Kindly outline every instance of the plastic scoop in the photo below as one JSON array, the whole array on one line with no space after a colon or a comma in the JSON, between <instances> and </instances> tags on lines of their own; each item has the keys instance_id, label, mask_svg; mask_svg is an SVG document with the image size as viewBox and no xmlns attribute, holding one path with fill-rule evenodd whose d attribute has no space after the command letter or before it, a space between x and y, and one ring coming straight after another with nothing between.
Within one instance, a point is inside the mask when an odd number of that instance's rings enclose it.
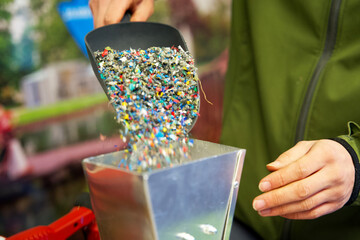
<instances>
[{"instance_id":1,"label":"plastic scoop","mask_svg":"<svg viewBox=\"0 0 360 240\"><path fill-rule=\"evenodd\" d=\"M98 50L102 51L105 47L109 46L113 49L121 51L131 49L146 49L150 47L176 47L181 46L183 50L188 51L185 41L179 31L175 28L165 24L145 22L124 22L124 19L121 23L113 24L98 28L88 33L85 38L85 42L89 58L94 72L104 91L109 99L111 99L107 92L107 88L98 71L97 63L94 54L94 52ZM198 117L195 117L192 122L191 126L188 127L188 132L192 129ZM198 112L200 109L200 102L198 105Z\"/></svg>"}]
</instances>

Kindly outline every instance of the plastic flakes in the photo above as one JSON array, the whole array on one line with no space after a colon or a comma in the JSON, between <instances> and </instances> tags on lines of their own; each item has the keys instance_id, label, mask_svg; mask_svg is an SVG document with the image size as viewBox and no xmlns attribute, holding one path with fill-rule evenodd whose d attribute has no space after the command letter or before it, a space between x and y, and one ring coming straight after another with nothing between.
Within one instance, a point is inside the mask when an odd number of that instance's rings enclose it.
<instances>
[{"instance_id":1,"label":"plastic flakes","mask_svg":"<svg viewBox=\"0 0 360 240\"><path fill-rule=\"evenodd\" d=\"M188 133L197 117L199 105L198 80L193 58L180 47L152 47L145 50L141 49L133 49L118 51L107 47L102 51L98 51L94 54L98 64L99 73L107 88L107 93L116 111L116 118L124 127L121 131L121 137L128 140L129 155L126 160L122 159L118 164L119 167L135 170L139 172L176 164L188 158L188 149L194 142L188 138Z\"/></svg>"},{"instance_id":2,"label":"plastic flakes","mask_svg":"<svg viewBox=\"0 0 360 240\"><path fill-rule=\"evenodd\" d=\"M213 235L217 233L217 229L213 226L209 224L202 224L199 226L203 233L207 234L208 235Z\"/></svg>"},{"instance_id":3,"label":"plastic flakes","mask_svg":"<svg viewBox=\"0 0 360 240\"><path fill-rule=\"evenodd\" d=\"M194 239L196 238L191 235L187 233L183 232L179 233L176 234L177 239L184 240L196 240Z\"/></svg>"}]
</instances>

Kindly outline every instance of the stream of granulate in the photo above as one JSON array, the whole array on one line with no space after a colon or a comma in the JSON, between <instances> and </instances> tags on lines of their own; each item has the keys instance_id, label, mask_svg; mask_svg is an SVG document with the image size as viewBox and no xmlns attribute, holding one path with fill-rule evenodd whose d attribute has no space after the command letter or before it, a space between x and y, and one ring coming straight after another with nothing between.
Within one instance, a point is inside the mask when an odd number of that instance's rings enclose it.
<instances>
[{"instance_id":1,"label":"stream of granulate","mask_svg":"<svg viewBox=\"0 0 360 240\"><path fill-rule=\"evenodd\" d=\"M122 168L140 172L174 165L185 161L190 158L188 151L194 142L187 135L198 115L200 98L199 94L197 73L192 56L180 47L153 47L146 49L131 49L119 51L107 47L102 51L96 51L95 55L100 75L107 88L107 93L116 112L116 119L123 127L120 131L122 139L127 142L128 147L125 151L129 153L124 159L119 159L116 165Z\"/></svg>"}]
</instances>

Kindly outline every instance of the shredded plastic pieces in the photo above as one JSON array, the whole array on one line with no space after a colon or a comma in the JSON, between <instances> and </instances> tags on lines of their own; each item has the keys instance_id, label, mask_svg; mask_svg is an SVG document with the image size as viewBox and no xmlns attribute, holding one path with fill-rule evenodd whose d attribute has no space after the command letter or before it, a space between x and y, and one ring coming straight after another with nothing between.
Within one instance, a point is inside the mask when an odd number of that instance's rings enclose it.
<instances>
[{"instance_id":1,"label":"shredded plastic pieces","mask_svg":"<svg viewBox=\"0 0 360 240\"><path fill-rule=\"evenodd\" d=\"M193 59L191 55L180 47L152 47L145 50L141 49L133 49L118 51L107 47L102 51L96 51L94 55L97 61L99 73L107 88L107 93L116 111L116 119L124 126L121 130L121 136L128 144L128 158L119 160L118 166L127 169L140 172L180 163L189 157L188 149L194 142L188 138L188 133L197 118L200 100L198 86L198 79Z\"/></svg>"}]
</instances>

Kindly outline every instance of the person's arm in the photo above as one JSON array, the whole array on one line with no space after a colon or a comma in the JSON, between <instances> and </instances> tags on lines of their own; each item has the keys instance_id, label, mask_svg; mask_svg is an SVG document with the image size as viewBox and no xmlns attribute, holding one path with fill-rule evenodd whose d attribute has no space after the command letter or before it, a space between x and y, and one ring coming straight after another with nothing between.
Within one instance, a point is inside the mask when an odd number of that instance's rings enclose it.
<instances>
[{"instance_id":1,"label":"person's arm","mask_svg":"<svg viewBox=\"0 0 360 240\"><path fill-rule=\"evenodd\" d=\"M348 125L349 132L348 135L341 135L334 139L336 141L343 145L351 155L355 168L355 181L353 191L351 196L347 204L348 205L355 205L360 206L360 197L359 193L360 189L360 126L354 122L349 122Z\"/></svg>"},{"instance_id":2,"label":"person's arm","mask_svg":"<svg viewBox=\"0 0 360 240\"><path fill-rule=\"evenodd\" d=\"M154 0L90 0L89 5L93 15L94 21L94 27L97 28L105 25L112 24L120 22L124 15L126 11L131 11L131 21L146 21L152 14L154 10Z\"/></svg>"},{"instance_id":3,"label":"person's arm","mask_svg":"<svg viewBox=\"0 0 360 240\"><path fill-rule=\"evenodd\" d=\"M291 219L313 219L335 211L350 203L358 198L359 184L358 179L359 173L355 174L355 166L357 169L360 152L360 127L354 123L349 123L350 131L349 135L340 136L333 140L303 141L298 143L292 148L281 155L273 162L267 165L268 169L273 172L260 181L259 187L264 193L254 199L253 204L254 209L262 216L281 216ZM358 200L353 204L359 204Z\"/></svg>"}]
</instances>

